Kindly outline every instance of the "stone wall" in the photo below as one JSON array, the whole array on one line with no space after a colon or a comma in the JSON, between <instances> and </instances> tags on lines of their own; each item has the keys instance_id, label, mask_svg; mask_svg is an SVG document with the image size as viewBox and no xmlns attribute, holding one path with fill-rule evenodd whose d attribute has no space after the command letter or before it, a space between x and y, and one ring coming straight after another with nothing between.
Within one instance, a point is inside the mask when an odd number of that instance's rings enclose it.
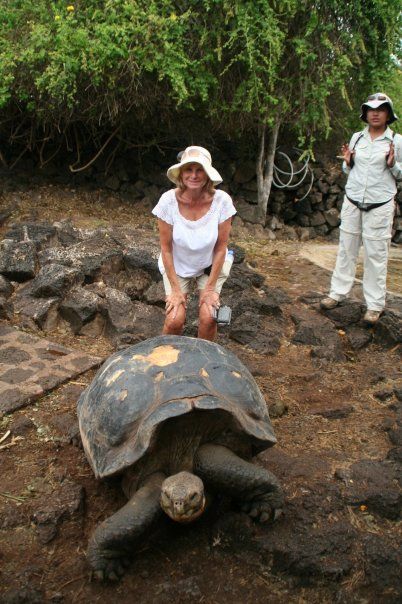
<instances>
[{"instance_id":1,"label":"stone wall","mask_svg":"<svg viewBox=\"0 0 402 604\"><path fill-rule=\"evenodd\" d=\"M310 182L310 174L306 179L306 183L296 190L289 191L272 187L264 233L267 239L297 239L303 241L317 237L324 237L330 240L337 241L339 234L340 212L343 202L346 177L342 172L340 161L336 164L318 162L309 163L314 175L313 186L307 196L302 199L308 189ZM19 171L13 174L0 171L0 177L4 190L11 187L16 183L26 188L44 182L54 182L59 184L100 188L114 192L130 203L147 199L150 206L156 203L160 195L171 186L166 176L166 171L171 162L158 156L141 165L126 158L118 158L107 175L102 165L93 164L90 169L80 173L71 174L66 166L62 169L51 164L40 170L29 160L20 164ZM221 152L214 155L214 164L222 175L224 181L221 187L232 195L238 214L235 220L240 227L245 226L252 230L249 224L255 222L254 217L257 204L257 186L254 161L246 161ZM402 181L397 196L398 202L394 226L393 239L394 243L402 243L402 218L400 206L402 207Z\"/></svg>"},{"instance_id":2,"label":"stone wall","mask_svg":"<svg viewBox=\"0 0 402 604\"><path fill-rule=\"evenodd\" d=\"M272 187L264 233L268 239L296 239L304 241L317 237L324 237L337 242L339 235L340 213L343 201L346 176L339 165L324 164L317 162L311 165L314 175L314 181L311 190L306 197L302 199L310 186L310 174L306 179L306 183L295 191L286 191ZM238 213L237 224L242 226L246 223L253 223L257 202L257 185L254 162L238 162L220 157L218 161L214 162L224 179L223 185L219 186L232 195ZM119 179L119 174L125 174L122 167L104 181L104 186L120 193L127 200L139 199L145 196L149 198L150 204L156 202L161 193L170 187L163 168L156 166L154 172L140 173L140 178L133 183L127 178ZM402 221L401 210L398 203L394 226L393 241L402 244ZM402 206L402 183L400 183L397 198Z\"/></svg>"},{"instance_id":3,"label":"stone wall","mask_svg":"<svg viewBox=\"0 0 402 604\"><path fill-rule=\"evenodd\" d=\"M306 179L308 182L295 191L289 191L277 189L273 186L271 191L265 228L265 233L269 239L298 239L302 241L317 237L325 237L336 242L339 236L340 213L343 202L346 177L341 170L340 166L316 163L311 165L314 175L313 186L305 199L301 199L307 192L311 181L309 175ZM233 195L240 218L246 222L252 222L257 202L257 184L254 172L254 166L251 162L247 164L239 164L235 170L228 186L223 186ZM393 242L402 244L402 220L400 204L402 206L402 183L399 183L397 197L398 201L394 225Z\"/></svg>"}]
</instances>

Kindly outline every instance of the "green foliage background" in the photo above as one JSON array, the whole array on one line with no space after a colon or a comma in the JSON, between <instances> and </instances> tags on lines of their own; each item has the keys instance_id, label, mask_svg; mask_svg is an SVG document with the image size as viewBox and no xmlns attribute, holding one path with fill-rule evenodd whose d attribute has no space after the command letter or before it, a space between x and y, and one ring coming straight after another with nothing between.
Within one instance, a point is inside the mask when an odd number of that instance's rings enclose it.
<instances>
[{"instance_id":1,"label":"green foliage background","mask_svg":"<svg viewBox=\"0 0 402 604\"><path fill-rule=\"evenodd\" d=\"M318 134L327 135L332 130L345 131L355 124L361 99L371 90L385 89L396 98L400 114L401 72L397 65L400 58L401 16L399 0L242 0L77 0L70 3L60 0L0 0L0 131L3 142L37 151L57 140L68 148L87 145L91 140L97 147L112 131L123 145L136 141L159 144L174 138L207 131L213 136L232 139L243 136L253 139L259 124L271 125L278 114L284 127L298 135L300 145L311 146Z\"/></svg>"}]
</instances>

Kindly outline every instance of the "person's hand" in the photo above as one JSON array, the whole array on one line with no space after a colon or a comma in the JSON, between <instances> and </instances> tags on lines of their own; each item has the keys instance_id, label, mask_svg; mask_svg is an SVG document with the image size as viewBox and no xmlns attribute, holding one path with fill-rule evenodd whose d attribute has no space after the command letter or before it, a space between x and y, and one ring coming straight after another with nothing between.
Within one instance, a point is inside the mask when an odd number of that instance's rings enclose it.
<instances>
[{"instance_id":1,"label":"person's hand","mask_svg":"<svg viewBox=\"0 0 402 604\"><path fill-rule=\"evenodd\" d=\"M352 156L354 156L355 152L350 150L349 146L348 144L344 144L341 148L342 155L344 160L348 167L350 164Z\"/></svg>"},{"instance_id":2,"label":"person's hand","mask_svg":"<svg viewBox=\"0 0 402 604\"><path fill-rule=\"evenodd\" d=\"M167 315L172 312L172 318L174 319L176 318L179 307L183 304L186 309L186 298L184 294L180 291L181 292L173 292L166 296L165 313Z\"/></svg>"},{"instance_id":3,"label":"person's hand","mask_svg":"<svg viewBox=\"0 0 402 604\"><path fill-rule=\"evenodd\" d=\"M218 309L220 305L220 301L219 294L212 290L204 290L200 293L199 306L206 303L208 310L211 317L214 317L214 309Z\"/></svg>"},{"instance_id":4,"label":"person's hand","mask_svg":"<svg viewBox=\"0 0 402 604\"><path fill-rule=\"evenodd\" d=\"M389 152L386 157L387 162L387 166L390 168L392 168L395 162L395 151L394 144L391 142L389 150Z\"/></svg>"}]
</instances>

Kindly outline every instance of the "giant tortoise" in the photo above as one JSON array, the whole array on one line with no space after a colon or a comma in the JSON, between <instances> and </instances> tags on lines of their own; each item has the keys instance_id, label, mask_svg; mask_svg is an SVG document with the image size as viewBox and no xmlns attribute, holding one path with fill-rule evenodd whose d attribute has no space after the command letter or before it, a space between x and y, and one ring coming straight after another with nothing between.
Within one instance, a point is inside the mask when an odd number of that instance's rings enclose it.
<instances>
[{"instance_id":1,"label":"giant tortoise","mask_svg":"<svg viewBox=\"0 0 402 604\"><path fill-rule=\"evenodd\" d=\"M249 372L233 353L212 342L183 336L159 336L117 352L107 360L78 401L78 415L83 447L97 478L123 473L123 489L129 500L125 506L98 526L91 538L88 549L88 559L96 578L117 580L128 563L128 554L163 512L178 522L190 522L202 514L206 500L204 492L219 492L233 497L252 518L264 523L282 508L283 496L279 482L272 473L249 462L253 455L271 446L276 442L264 399L257 385Z\"/></svg>"}]
</instances>

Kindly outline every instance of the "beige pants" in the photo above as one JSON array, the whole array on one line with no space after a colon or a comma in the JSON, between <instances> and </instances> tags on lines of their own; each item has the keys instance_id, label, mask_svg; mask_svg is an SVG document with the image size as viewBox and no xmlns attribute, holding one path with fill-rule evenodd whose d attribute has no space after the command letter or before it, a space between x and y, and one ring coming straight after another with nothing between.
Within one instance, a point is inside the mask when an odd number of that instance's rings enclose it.
<instances>
[{"instance_id":1,"label":"beige pants","mask_svg":"<svg viewBox=\"0 0 402 604\"><path fill-rule=\"evenodd\" d=\"M178 276L178 279L182 293L186 294L190 291L192 282L195 280L198 290L204 290L209 276L205 274L203 274L197 277L190 277L186 278ZM227 258L222 267L221 272L216 282L215 291L220 294L223 285L230 273L233 262L233 258ZM170 295L172 291L171 285L165 272L163 275L163 279L166 295Z\"/></svg>"},{"instance_id":2,"label":"beige pants","mask_svg":"<svg viewBox=\"0 0 402 604\"><path fill-rule=\"evenodd\" d=\"M353 285L355 276L357 259L361 243L363 243L364 255L363 291L368 310L381 311L385 305L388 252L391 239L394 210L395 204L393 200L368 212L361 211L345 197L341 213L340 237L336 265L331 279L330 297L338 301L347 296Z\"/></svg>"}]
</instances>

